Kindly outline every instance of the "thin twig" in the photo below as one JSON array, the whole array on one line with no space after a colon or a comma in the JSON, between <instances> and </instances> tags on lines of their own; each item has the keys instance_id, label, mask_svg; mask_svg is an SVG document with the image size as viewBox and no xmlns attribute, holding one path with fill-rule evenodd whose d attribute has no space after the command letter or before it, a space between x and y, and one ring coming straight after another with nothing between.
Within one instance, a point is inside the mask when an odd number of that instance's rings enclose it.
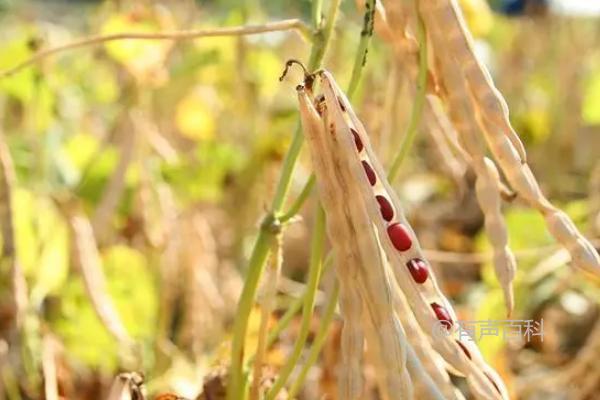
<instances>
[{"instance_id":1,"label":"thin twig","mask_svg":"<svg viewBox=\"0 0 600 400\"><path fill-rule=\"evenodd\" d=\"M253 372L253 380L250 391L250 400L259 400L260 396L260 388L262 377L263 365L268 345L268 326L275 303L278 282L281 270L283 260L282 253L282 235L280 232L276 237L273 243L273 249L271 252L270 268L264 278L265 290L264 298L262 302L258 342L256 351Z\"/></svg>"},{"instance_id":2,"label":"thin twig","mask_svg":"<svg viewBox=\"0 0 600 400\"><path fill-rule=\"evenodd\" d=\"M104 242L113 217L114 212L118 205L120 199L125 188L125 179L127 171L134 157L135 144L138 127L137 120L143 117L131 111L130 116L130 121L133 125L133 129L122 129L121 132L124 136L122 141L119 161L104 191L92 218L92 225L97 239L100 243Z\"/></svg>"},{"instance_id":3,"label":"thin twig","mask_svg":"<svg viewBox=\"0 0 600 400\"><path fill-rule=\"evenodd\" d=\"M13 75L45 58L62 52L79 48L97 45L111 41L122 40L189 40L204 37L234 36L251 35L280 31L297 30L304 38L310 38L310 30L302 20L298 19L288 19L286 20L267 23L262 25L242 26L219 28L165 32L150 33L142 32L127 32L104 35L96 35L80 39L73 42L40 51L31 57L23 61L15 66L0 72L0 79Z\"/></svg>"},{"instance_id":4,"label":"thin twig","mask_svg":"<svg viewBox=\"0 0 600 400\"><path fill-rule=\"evenodd\" d=\"M366 63L369 44L374 31L375 7L375 0L366 0L365 5L366 9L364 17L363 26L357 52L357 56L355 59L350 82L347 92L348 97L351 98L358 86L362 74L362 70Z\"/></svg>"},{"instance_id":5,"label":"thin twig","mask_svg":"<svg viewBox=\"0 0 600 400\"><path fill-rule=\"evenodd\" d=\"M24 275L20 265L16 249L13 212L13 186L15 179L15 173L12 159L2 131L0 133L0 219L2 239L2 250L0 261L6 260L10 268L10 276L13 306L14 308L14 334L20 331L25 311L27 307L27 287Z\"/></svg>"},{"instance_id":6,"label":"thin twig","mask_svg":"<svg viewBox=\"0 0 600 400\"><path fill-rule=\"evenodd\" d=\"M447 251L443 251L431 249L423 249L423 253L430 261L442 263L460 264L461 263L473 263L477 264L487 262L493 259L493 252L477 253L464 253ZM557 244L550 244L552 245L528 248L514 251L515 257L520 259L531 258L537 258L548 254L548 252L555 251L561 248L561 246ZM591 243L595 246L600 246L600 239L591 240ZM570 259L570 257L564 259L567 263Z\"/></svg>"},{"instance_id":7,"label":"thin twig","mask_svg":"<svg viewBox=\"0 0 600 400\"><path fill-rule=\"evenodd\" d=\"M265 397L268 400L275 400L279 392L285 385L293 371L302 353L306 341L308 337L314 306L314 301L323 268L323 257L325 237L325 212L319 205L311 240L311 248L309 272L306 294L304 298L303 312L300 330L293 349L285 365L281 370L278 377L270 390Z\"/></svg>"},{"instance_id":8,"label":"thin twig","mask_svg":"<svg viewBox=\"0 0 600 400\"><path fill-rule=\"evenodd\" d=\"M308 197L311 193L316 181L313 173L310 177L306 183L301 192L290 207L288 211L280 217L281 224L289 221L298 214L304 203Z\"/></svg>"},{"instance_id":9,"label":"thin twig","mask_svg":"<svg viewBox=\"0 0 600 400\"><path fill-rule=\"evenodd\" d=\"M63 208L68 218L72 233L73 243L75 255L75 262L81 274L87 294L94 309L100 320L111 335L121 343L127 346L131 345L133 342L126 330L109 295L106 280L102 269L100 257L91 224L88 219L72 210L67 210Z\"/></svg>"},{"instance_id":10,"label":"thin twig","mask_svg":"<svg viewBox=\"0 0 600 400\"><path fill-rule=\"evenodd\" d=\"M56 345L55 341L50 334L45 334L42 340L42 368L44 380L44 392L46 400L59 400L57 377L57 371L55 359L56 359Z\"/></svg>"},{"instance_id":11,"label":"thin twig","mask_svg":"<svg viewBox=\"0 0 600 400\"><path fill-rule=\"evenodd\" d=\"M319 328L312 345L308 356L301 370L292 385L289 391L289 397L294 398L302 386L311 367L315 364L327 337L329 332L329 328L334 318L339 296L339 281L336 280L325 311L320 324Z\"/></svg>"}]
</instances>

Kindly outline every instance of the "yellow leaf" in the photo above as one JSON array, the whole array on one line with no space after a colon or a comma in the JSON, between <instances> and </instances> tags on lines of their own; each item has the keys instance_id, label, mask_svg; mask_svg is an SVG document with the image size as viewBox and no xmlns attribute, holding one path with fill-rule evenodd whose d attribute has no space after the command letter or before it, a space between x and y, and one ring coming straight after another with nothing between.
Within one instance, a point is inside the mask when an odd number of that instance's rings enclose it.
<instances>
[{"instance_id":1,"label":"yellow leaf","mask_svg":"<svg viewBox=\"0 0 600 400\"><path fill-rule=\"evenodd\" d=\"M460 0L459 2L469 28L475 37L479 37L484 36L490 32L493 24L493 16L488 4L485 0Z\"/></svg>"},{"instance_id":2,"label":"yellow leaf","mask_svg":"<svg viewBox=\"0 0 600 400\"><path fill-rule=\"evenodd\" d=\"M164 68L165 59L173 44L173 41L157 40L120 40L105 43L105 47L108 54L127 69L136 79L145 83L162 83L165 79L166 72ZM115 15L106 20L101 29L102 34L114 34L124 32L147 33L156 33L160 31L172 30L174 26L171 16L164 10L157 11L141 9L134 12Z\"/></svg>"},{"instance_id":3,"label":"yellow leaf","mask_svg":"<svg viewBox=\"0 0 600 400\"><path fill-rule=\"evenodd\" d=\"M277 79L273 79L274 76L278 76L280 74L281 66L284 61L279 58L273 51L264 49L265 50L256 50L249 53L248 58L249 65L252 71L254 80L255 81L265 97L273 97L277 91L281 89L281 84Z\"/></svg>"},{"instance_id":4,"label":"yellow leaf","mask_svg":"<svg viewBox=\"0 0 600 400\"><path fill-rule=\"evenodd\" d=\"M208 140L214 137L216 123L213 115L213 111L208 107L204 98L200 92L196 90L182 99L178 104L176 108L175 123L182 135L193 140Z\"/></svg>"}]
</instances>

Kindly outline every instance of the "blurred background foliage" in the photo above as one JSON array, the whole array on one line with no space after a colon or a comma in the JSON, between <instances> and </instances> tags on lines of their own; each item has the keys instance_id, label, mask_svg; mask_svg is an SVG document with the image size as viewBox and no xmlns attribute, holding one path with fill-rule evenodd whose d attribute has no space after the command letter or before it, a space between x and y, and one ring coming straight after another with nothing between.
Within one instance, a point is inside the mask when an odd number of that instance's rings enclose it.
<instances>
[{"instance_id":1,"label":"blurred background foliage","mask_svg":"<svg viewBox=\"0 0 600 400\"><path fill-rule=\"evenodd\" d=\"M204 377L223 360L248 254L268 203L296 121L294 79L277 80L288 58L307 59L309 45L292 31L246 37L206 38L189 41L120 41L69 51L46 59L11 76L0 78L0 129L17 173L12 188L16 253L26 279L26 314L15 315L8 264L1 264L0 301L1 369L7 398L43 398L41 370L48 345L54 352L60 393L67 398L103 398L115 374L123 370L144 371L150 393L169 390L191 397L201 392ZM542 1L514 2L462 0L468 23L477 39L477 51L490 68L511 109L511 117L529 152L529 159L547 194L567 209L591 239L600 237L600 26L597 16L559 14ZM287 18L311 19L308 0L248 1L49 1L1 0L0 5L0 70L8 69L42 49L97 33L154 32L260 23ZM546 318L544 343L510 345L487 337L479 345L508 380L524 371L552 369L567 362L580 349L598 314L599 288L566 268L564 258L548 266L548 259L556 251L539 215L515 203L506 208L511 246L519 255L516 318ZM426 247L454 253L488 252L489 247L481 229L483 220L473 200L472 178L466 177L460 190L439 167L432 143L422 134L396 186ZM374 38L355 103L386 160L401 141L411 105L386 43ZM442 257L435 264L447 290L460 305L462 319L505 319L502 295L488 262L449 261ZM74 212L88 218L95 234L107 292L134 345L125 349L106 328L89 298L94 289L85 286L69 215ZM345 1L326 64L342 82L348 82L363 15L353 2ZM302 282L306 268L311 207L304 207L303 220L286 231L284 275ZM296 196L311 172L305 155L293 180L292 194ZM24 335L15 349L9 338L14 321L22 317ZM293 342L293 332L278 345L283 350ZM15 351L23 365L10 364ZM281 309L292 294L282 292ZM281 355L272 354L273 364Z\"/></svg>"}]
</instances>

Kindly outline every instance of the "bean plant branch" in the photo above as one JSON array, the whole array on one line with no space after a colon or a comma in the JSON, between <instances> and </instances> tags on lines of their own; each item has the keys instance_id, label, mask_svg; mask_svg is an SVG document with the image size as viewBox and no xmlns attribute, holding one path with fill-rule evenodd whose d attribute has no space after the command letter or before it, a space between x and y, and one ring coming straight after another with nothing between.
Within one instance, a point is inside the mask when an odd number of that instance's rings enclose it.
<instances>
[{"instance_id":1,"label":"bean plant branch","mask_svg":"<svg viewBox=\"0 0 600 400\"><path fill-rule=\"evenodd\" d=\"M368 49L372 35L373 35L375 15L375 0L367 0L365 3L366 10L364 15L363 26L361 31L361 35L353 68L350 83L347 91L348 97L352 97L360 81L362 70L366 63L367 59Z\"/></svg>"},{"instance_id":2,"label":"bean plant branch","mask_svg":"<svg viewBox=\"0 0 600 400\"><path fill-rule=\"evenodd\" d=\"M263 271L273 237L273 227L280 227L279 221L275 216L279 214L285 202L297 159L302 148L303 138L300 128L298 124L282 166L282 170L272 204L272 214L267 215L261 226L249 261L247 274L237 308L233 329L229 381L227 391L227 400L237 400L243 398L244 385L242 381L244 377L244 345L249 316L255 297L258 284ZM320 66L332 34L341 0L332 0L324 29L315 26L316 31L310 57L309 67L312 71ZM318 7L318 1L312 7Z\"/></svg>"},{"instance_id":3,"label":"bean plant branch","mask_svg":"<svg viewBox=\"0 0 600 400\"><path fill-rule=\"evenodd\" d=\"M289 19L258 25L250 25L230 27L180 31L148 33L144 32L127 32L103 35L97 35L84 38L59 46L39 51L31 57L10 68L0 72L0 79L8 77L50 56L67 51L85 47L93 46L113 41L124 40L173 40L177 41L194 39L204 37L240 36L251 35L280 31L296 30L305 38L311 38L311 33L309 28L301 19Z\"/></svg>"},{"instance_id":4,"label":"bean plant branch","mask_svg":"<svg viewBox=\"0 0 600 400\"><path fill-rule=\"evenodd\" d=\"M275 211L280 210L286 200L295 166L303 144L303 137L299 123L298 123L291 142L290 146L283 163L282 172L280 178L272 204L272 209ZM331 0L328 17L323 30L318 29L315 34L314 43L311 53L308 65L308 71L315 71L320 65L324 56L332 36L341 0Z\"/></svg>"},{"instance_id":5,"label":"bean plant branch","mask_svg":"<svg viewBox=\"0 0 600 400\"><path fill-rule=\"evenodd\" d=\"M361 38L359 44L347 93L349 98L352 98L354 92L358 86L364 65L365 65L368 48L373 32L374 24L375 1L367 1L363 27L361 34ZM302 190L300 195L287 213L281 218L289 221L300 209L310 193L314 185L314 175L312 175ZM325 30L331 34L333 26L329 20ZM332 5L336 2L333 0Z\"/></svg>"},{"instance_id":6,"label":"bean plant branch","mask_svg":"<svg viewBox=\"0 0 600 400\"><path fill-rule=\"evenodd\" d=\"M293 349L272 388L266 395L266 400L274 400L279 392L285 385L289 377L293 371L300 357L309 333L316 294L321 276L323 265L323 259L325 236L325 212L319 205L311 240L311 249L309 270L308 283L304 298L302 319L299 333Z\"/></svg>"},{"instance_id":7,"label":"bean plant branch","mask_svg":"<svg viewBox=\"0 0 600 400\"><path fill-rule=\"evenodd\" d=\"M296 379L289 390L289 398L295 398L299 390L302 386L310 369L316 362L329 332L329 328L334 318L339 296L339 282L336 280L324 314L322 317L320 325L310 350L309 354Z\"/></svg>"},{"instance_id":8,"label":"bean plant branch","mask_svg":"<svg viewBox=\"0 0 600 400\"><path fill-rule=\"evenodd\" d=\"M279 233L273 241L273 247L265 281L264 295L261 306L261 318L259 330L258 341L253 370L253 382L250 389L250 400L258 400L260 397L260 387L262 376L263 363L265 358L268 345L268 339L267 335L269 322L274 305L277 289L277 285L281 271L281 266L283 261L282 252L282 233Z\"/></svg>"},{"instance_id":9,"label":"bean plant branch","mask_svg":"<svg viewBox=\"0 0 600 400\"><path fill-rule=\"evenodd\" d=\"M307 199L310 195L315 184L315 177L313 173L311 175L303 188L301 192L290 207L288 211L280 217L280 222L284 223L290 220L299 213L301 208Z\"/></svg>"}]
</instances>

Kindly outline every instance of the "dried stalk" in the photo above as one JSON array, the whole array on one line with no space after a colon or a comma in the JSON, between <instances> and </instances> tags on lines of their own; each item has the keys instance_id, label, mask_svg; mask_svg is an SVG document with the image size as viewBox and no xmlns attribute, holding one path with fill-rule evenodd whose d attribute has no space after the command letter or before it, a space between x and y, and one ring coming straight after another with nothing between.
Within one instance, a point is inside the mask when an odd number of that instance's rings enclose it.
<instances>
[{"instance_id":1,"label":"dried stalk","mask_svg":"<svg viewBox=\"0 0 600 400\"><path fill-rule=\"evenodd\" d=\"M261 25L218 28L183 31L149 33L133 32L127 32L104 35L98 35L85 38L69 43L40 51L33 56L8 69L0 72L0 79L8 77L50 56L70 50L97 45L112 41L121 40L173 40L177 41L194 39L205 37L239 36L259 34L280 31L295 30L299 32L303 37L310 38L310 30L300 19L290 19L280 21L272 22Z\"/></svg>"},{"instance_id":2,"label":"dried stalk","mask_svg":"<svg viewBox=\"0 0 600 400\"><path fill-rule=\"evenodd\" d=\"M259 395L260 385L262 381L262 373L268 342L268 326L275 304L278 282L281 271L281 267L283 260L281 232L275 239L271 253L270 267L264 277L264 293L262 297L261 318L258 337L257 349L255 355L253 373L253 380L249 396L250 400L259 400Z\"/></svg>"},{"instance_id":3,"label":"dried stalk","mask_svg":"<svg viewBox=\"0 0 600 400\"><path fill-rule=\"evenodd\" d=\"M285 385L289 377L293 371L300 357L309 332L315 298L322 271L323 265L324 238L323 235L325 219L323 212L319 207L316 217L315 225L311 237L311 255L308 278L307 293L304 299L303 308L303 312L300 330L293 349L286 363L279 373L279 375L270 391L265 396L265 400L275 400L279 392Z\"/></svg>"},{"instance_id":4,"label":"dried stalk","mask_svg":"<svg viewBox=\"0 0 600 400\"><path fill-rule=\"evenodd\" d=\"M320 325L306 360L296 379L291 386L288 394L290 398L295 398L306 378L310 369L315 364L328 335L330 325L333 320L339 296L339 282L335 281L333 289L330 296L324 313L321 317Z\"/></svg>"},{"instance_id":5,"label":"dried stalk","mask_svg":"<svg viewBox=\"0 0 600 400\"><path fill-rule=\"evenodd\" d=\"M74 263L80 273L83 280L86 291L94 310L107 330L119 343L128 347L132 345L133 342L121 320L108 292L107 286L96 242L90 221L82 215L70 209L67 214L68 221L71 229L74 252Z\"/></svg>"},{"instance_id":6,"label":"dried stalk","mask_svg":"<svg viewBox=\"0 0 600 400\"><path fill-rule=\"evenodd\" d=\"M55 357L56 359L56 343L54 338L47 334L42 338L42 368L44 380L44 388L45 400L59 400L58 390L57 375Z\"/></svg>"},{"instance_id":7,"label":"dried stalk","mask_svg":"<svg viewBox=\"0 0 600 400\"><path fill-rule=\"evenodd\" d=\"M106 400L146 400L145 390L143 383L143 377L137 373L134 372L130 373L120 373L114 380Z\"/></svg>"},{"instance_id":8,"label":"dried stalk","mask_svg":"<svg viewBox=\"0 0 600 400\"><path fill-rule=\"evenodd\" d=\"M0 221L2 233L2 255L0 261L9 264L10 283L13 305L14 320L13 335L18 335L21 329L27 308L27 286L23 272L18 259L15 246L15 238L13 208L13 188L15 180L15 173L11 155L5 141L4 133L0 131Z\"/></svg>"},{"instance_id":9,"label":"dried stalk","mask_svg":"<svg viewBox=\"0 0 600 400\"><path fill-rule=\"evenodd\" d=\"M97 240L102 243L107 236L114 212L117 207L125 186L125 179L127 171L134 157L136 138L137 124L133 123L133 129L122 130L123 137L121 145L119 161L104 191L91 221ZM132 112L131 121L133 122L140 116L135 116Z\"/></svg>"}]
</instances>

